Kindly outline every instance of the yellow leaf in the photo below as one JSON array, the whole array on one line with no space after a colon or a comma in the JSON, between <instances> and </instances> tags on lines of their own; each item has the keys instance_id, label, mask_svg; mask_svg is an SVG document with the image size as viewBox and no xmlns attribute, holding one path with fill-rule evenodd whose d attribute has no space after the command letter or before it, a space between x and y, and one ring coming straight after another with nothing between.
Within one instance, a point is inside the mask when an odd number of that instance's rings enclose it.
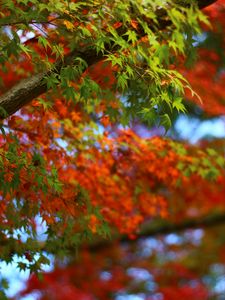
<instances>
[{"instance_id":1,"label":"yellow leaf","mask_svg":"<svg viewBox=\"0 0 225 300\"><path fill-rule=\"evenodd\" d=\"M63 23L69 31L73 31L74 30L74 26L73 23L69 22L71 21L65 20L64 19Z\"/></svg>"}]
</instances>

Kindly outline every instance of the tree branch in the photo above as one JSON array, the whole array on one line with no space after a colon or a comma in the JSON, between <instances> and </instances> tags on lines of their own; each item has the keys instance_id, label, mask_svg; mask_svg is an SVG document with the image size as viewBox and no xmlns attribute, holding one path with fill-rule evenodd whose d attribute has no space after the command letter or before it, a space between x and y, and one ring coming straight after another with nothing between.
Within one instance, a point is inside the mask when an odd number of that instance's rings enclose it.
<instances>
[{"instance_id":1,"label":"tree branch","mask_svg":"<svg viewBox=\"0 0 225 300\"><path fill-rule=\"evenodd\" d=\"M0 120L13 114L25 105L32 101L34 99L47 91L47 83L45 77L53 73L59 73L62 68L73 64L76 57L78 57L86 61L88 65L94 64L101 60L104 57L100 54L98 54L91 49L87 49L84 51L75 51L65 56L63 61L59 61L49 72L43 72L32 76L32 77L25 79L21 81L0 97L0 107L4 110L6 114L2 113L0 116Z\"/></svg>"},{"instance_id":2,"label":"tree branch","mask_svg":"<svg viewBox=\"0 0 225 300\"><path fill-rule=\"evenodd\" d=\"M188 230L200 228L203 229L212 228L221 225L225 225L225 212L224 212L214 214L205 216L199 218L187 219L182 222L178 223L173 223L166 221L152 221L145 225L136 235L136 239L131 239L127 236L113 235L111 239L96 238L95 240L84 242L81 247L87 249L92 252L96 252L106 248L111 247L113 243L135 243L139 240L144 238L155 237L160 235L164 235L172 233L176 233ZM9 238L0 232L0 241L2 247L7 247L7 253L5 255L11 256L17 254L18 240L13 238L12 237L9 243ZM35 241L35 248L33 243L32 246L32 252L39 252L43 251L52 254L57 254L58 249L52 248L52 245L48 246L45 241ZM75 250L75 246L64 249L72 254L73 254ZM26 243L23 244L24 251L31 251L27 247ZM56 252L53 251L56 250Z\"/></svg>"},{"instance_id":3,"label":"tree branch","mask_svg":"<svg viewBox=\"0 0 225 300\"><path fill-rule=\"evenodd\" d=\"M99 61L105 57L101 54L97 54L96 49L86 49L83 51L76 51L71 53L64 58L64 61L61 61L55 65L52 71L37 74L20 82L0 97L0 119L3 119L13 114L25 105L32 101L34 99L47 91L47 84L44 78L52 72L60 73L61 68L72 64L75 58L79 57L86 61L89 67ZM198 0L198 4L200 9L204 8L209 5L210 5L218 0ZM166 23L163 22L163 27L168 27L168 22Z\"/></svg>"},{"instance_id":4,"label":"tree branch","mask_svg":"<svg viewBox=\"0 0 225 300\"><path fill-rule=\"evenodd\" d=\"M205 216L200 218L187 219L180 223L171 223L167 222L154 223L147 225L142 229L138 235L138 237L145 237L154 236L162 234L168 234L183 231L188 229L205 228L213 227L221 224L225 223L225 213L217 213L219 214L214 214Z\"/></svg>"},{"instance_id":5,"label":"tree branch","mask_svg":"<svg viewBox=\"0 0 225 300\"><path fill-rule=\"evenodd\" d=\"M225 212L220 213L204 216L200 218L187 219L180 223L173 223L166 221L153 221L145 224L138 234L136 235L136 239L131 239L126 236L118 236L114 237L110 240L102 240L94 241L88 248L92 251L97 251L102 248L109 247L115 241L132 243L137 241L137 239L141 239L145 238L154 237L159 235L163 235L172 233L176 233L191 229L203 228L201 229L211 228L220 225L225 224Z\"/></svg>"}]
</instances>

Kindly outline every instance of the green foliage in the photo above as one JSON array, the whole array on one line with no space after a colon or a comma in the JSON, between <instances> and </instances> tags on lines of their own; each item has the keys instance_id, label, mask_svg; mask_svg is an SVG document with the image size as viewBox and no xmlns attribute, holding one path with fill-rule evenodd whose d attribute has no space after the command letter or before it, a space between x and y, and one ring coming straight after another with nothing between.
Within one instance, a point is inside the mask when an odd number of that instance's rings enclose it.
<instances>
[{"instance_id":1,"label":"green foliage","mask_svg":"<svg viewBox=\"0 0 225 300\"><path fill-rule=\"evenodd\" d=\"M138 82L138 97L128 110L124 107L125 111L121 112L122 123L126 121L123 116L125 113L127 123L133 115L158 106L156 112L167 130L171 121L165 121L165 113L170 120L170 114L162 108L167 104L171 110L175 109L179 112L185 112L183 103L184 89L188 85L178 72L170 70L170 65L176 63L177 57L181 54L188 58L194 55L195 51L190 42L192 36L200 32L199 22L209 23L202 12L198 10L195 4L188 6L186 2L174 1L146 1L142 2L130 1L98 2L100 1L69 2L65 5L64 1L59 0L46 3L34 0L30 1L17 1L2 1L1 28L0 34L2 42L1 46L2 60L3 66L11 56L19 57L23 53L32 60L37 69L43 69L47 70L52 67L47 52L55 55L57 59L64 60L64 51L62 45L58 41L63 37L70 47L72 51L79 50L82 44L82 52L91 45L92 49L106 56L113 66L118 67L117 78L117 88L120 94L129 101L132 94L136 94L137 85L133 82ZM62 69L59 74L52 73L46 77L48 89L56 89L59 83L62 87L64 96L69 100L78 101L76 93L71 87L70 82L79 76L87 66L86 60L78 54L75 58L75 67L68 66ZM24 35L27 31L36 34L37 29L39 30L38 43L46 54L41 57L28 45L23 44L18 34L19 29ZM91 91L99 92L99 88L90 81L85 81L81 83L81 97L90 98ZM53 26L55 35L54 40L44 26ZM160 30L160 24L166 21L169 25L167 31ZM10 35L3 29L8 27ZM9 12L5 16L4 8ZM84 15L83 10L89 11ZM107 25L103 24L107 18ZM74 25L77 21L79 25Z\"/></svg>"}]
</instances>

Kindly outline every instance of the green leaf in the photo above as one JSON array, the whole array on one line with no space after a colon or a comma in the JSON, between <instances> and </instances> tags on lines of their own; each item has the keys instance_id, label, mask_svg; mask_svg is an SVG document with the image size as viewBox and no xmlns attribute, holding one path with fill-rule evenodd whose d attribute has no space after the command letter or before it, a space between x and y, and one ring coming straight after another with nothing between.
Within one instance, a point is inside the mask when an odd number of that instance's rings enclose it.
<instances>
[{"instance_id":1,"label":"green leaf","mask_svg":"<svg viewBox=\"0 0 225 300\"><path fill-rule=\"evenodd\" d=\"M128 30L124 35L127 35L128 37L128 41L134 43L132 44L136 43L137 39L137 37L136 32L132 30Z\"/></svg>"},{"instance_id":2,"label":"green leaf","mask_svg":"<svg viewBox=\"0 0 225 300\"><path fill-rule=\"evenodd\" d=\"M183 103L182 104L183 99L181 97L177 97L172 103L172 107L174 108L179 112L184 112L182 113L186 112L186 109Z\"/></svg>"},{"instance_id":3,"label":"green leaf","mask_svg":"<svg viewBox=\"0 0 225 300\"><path fill-rule=\"evenodd\" d=\"M163 114L165 115L161 115L160 118L160 125L162 125L165 129L165 135L170 128L171 128L172 124L170 118L168 114Z\"/></svg>"},{"instance_id":4,"label":"green leaf","mask_svg":"<svg viewBox=\"0 0 225 300\"><path fill-rule=\"evenodd\" d=\"M50 45L48 41L45 37L41 36L39 36L38 39L38 43L44 47L46 50L48 46L49 48L50 46Z\"/></svg>"},{"instance_id":5,"label":"green leaf","mask_svg":"<svg viewBox=\"0 0 225 300\"><path fill-rule=\"evenodd\" d=\"M121 87L123 91L124 90L128 87L127 86L128 82L127 81L128 78L126 74L124 73L120 74L119 74L117 78L117 83L118 87Z\"/></svg>"}]
</instances>

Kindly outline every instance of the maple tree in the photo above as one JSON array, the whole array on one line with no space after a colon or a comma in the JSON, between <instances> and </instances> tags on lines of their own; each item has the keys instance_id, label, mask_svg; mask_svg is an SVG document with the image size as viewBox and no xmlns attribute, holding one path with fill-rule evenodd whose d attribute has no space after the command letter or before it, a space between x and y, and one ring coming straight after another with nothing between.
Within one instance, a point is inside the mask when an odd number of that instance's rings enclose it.
<instances>
[{"instance_id":1,"label":"maple tree","mask_svg":"<svg viewBox=\"0 0 225 300\"><path fill-rule=\"evenodd\" d=\"M224 116L224 22L225 0L169 1L72 1L2 0L1 5L0 31L1 41L0 73L1 77L0 112L1 124L0 147L0 259L8 263L19 257L18 268L32 273L25 290L20 293L18 298L39 290L39 299L117 299L130 293L142 293L143 299L220 299L218 294L213 288L213 264L224 264L224 241L223 234L225 217L224 196L225 192L224 155L224 140L206 140L194 145L179 140L174 132L174 125L180 114L186 113L201 120ZM167 244L167 236L159 236L156 247L149 245L149 236L175 232L195 228L203 228L197 243L193 232L181 234L177 244ZM55 256L55 267L51 273L41 273L42 266L49 263L49 253ZM40 222L44 231L44 239L39 238ZM156 135L159 127L164 129L164 133ZM138 132L138 125L145 134ZM200 257L204 251L206 258Z\"/></svg>"}]
</instances>

